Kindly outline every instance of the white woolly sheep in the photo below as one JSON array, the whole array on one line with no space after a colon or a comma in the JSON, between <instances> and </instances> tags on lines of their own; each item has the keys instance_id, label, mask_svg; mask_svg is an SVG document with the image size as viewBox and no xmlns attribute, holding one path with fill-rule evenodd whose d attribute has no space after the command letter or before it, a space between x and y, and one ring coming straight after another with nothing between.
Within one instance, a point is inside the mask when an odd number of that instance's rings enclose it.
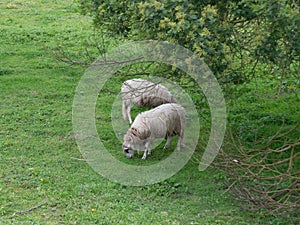
<instances>
[{"instance_id":1,"label":"white woolly sheep","mask_svg":"<svg viewBox=\"0 0 300 225\"><path fill-rule=\"evenodd\" d=\"M141 107L154 108L160 105L167 103L176 103L176 100L168 90L167 88L160 84L141 79L137 79L133 79L125 81L122 86L121 91L122 99L123 103L122 104L122 111L124 120L129 120L130 124L132 124L131 114L130 116L131 107L134 103L137 107Z\"/></svg>"},{"instance_id":2,"label":"white woolly sheep","mask_svg":"<svg viewBox=\"0 0 300 225\"><path fill-rule=\"evenodd\" d=\"M164 150L168 148L172 140L173 136L178 136L177 150L179 150L183 144L183 140L185 127L186 123L185 118L185 111L183 107L178 104L172 103L168 103L159 106L151 110L140 113L135 119L132 125L124 136L123 147L122 145L123 151L127 158L132 158L134 155L134 150L144 151L142 159L146 159L146 156L151 154L151 144L155 139L162 138L167 138L167 141L164 147Z\"/></svg>"}]
</instances>

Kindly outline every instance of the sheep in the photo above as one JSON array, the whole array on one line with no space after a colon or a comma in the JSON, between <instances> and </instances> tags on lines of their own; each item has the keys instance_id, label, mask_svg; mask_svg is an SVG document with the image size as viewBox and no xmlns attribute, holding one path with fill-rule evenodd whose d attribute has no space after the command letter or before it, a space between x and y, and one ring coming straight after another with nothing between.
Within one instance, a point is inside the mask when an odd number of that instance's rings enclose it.
<instances>
[{"instance_id":1,"label":"sheep","mask_svg":"<svg viewBox=\"0 0 300 225\"><path fill-rule=\"evenodd\" d=\"M124 136L122 148L124 153L127 158L132 158L134 155L134 150L144 151L142 159L145 160L147 156L151 154L151 150L150 146L152 142L156 139L161 138L167 138L164 150L168 148L172 140L173 136L178 136L178 141L176 149L179 150L183 146L183 142L184 134L186 123L185 117L186 117L185 109L178 104L174 103L166 103L148 111L143 112L137 115L133 123Z\"/></svg>"},{"instance_id":2,"label":"sheep","mask_svg":"<svg viewBox=\"0 0 300 225\"><path fill-rule=\"evenodd\" d=\"M154 108L162 104L167 103L176 103L176 100L168 90L167 88L160 84L151 82L149 81L138 78L139 79L134 79L128 80L124 82L121 89L122 101L122 109L123 117L125 121L129 120L129 123L132 124L132 119L130 113L131 107L134 103L137 107L141 107Z\"/></svg>"}]
</instances>

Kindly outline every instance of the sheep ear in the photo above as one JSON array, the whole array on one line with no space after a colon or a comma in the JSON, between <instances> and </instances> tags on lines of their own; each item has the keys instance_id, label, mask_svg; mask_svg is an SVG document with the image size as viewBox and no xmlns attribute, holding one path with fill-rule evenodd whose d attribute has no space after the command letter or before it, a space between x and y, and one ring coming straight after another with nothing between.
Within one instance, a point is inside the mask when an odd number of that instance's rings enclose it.
<instances>
[{"instance_id":1,"label":"sheep ear","mask_svg":"<svg viewBox=\"0 0 300 225\"><path fill-rule=\"evenodd\" d=\"M148 139L146 138L150 137L151 133L150 130L146 129L148 130L145 129L140 132L139 133L139 137L141 140Z\"/></svg>"},{"instance_id":2,"label":"sheep ear","mask_svg":"<svg viewBox=\"0 0 300 225\"><path fill-rule=\"evenodd\" d=\"M136 136L142 140L143 140L149 137L151 134L150 130L146 129L141 130L137 130L137 129L132 127L131 129L131 133L135 136Z\"/></svg>"},{"instance_id":3,"label":"sheep ear","mask_svg":"<svg viewBox=\"0 0 300 225\"><path fill-rule=\"evenodd\" d=\"M134 136L138 136L139 135L139 131L135 128L133 127L131 127L130 131Z\"/></svg>"}]
</instances>

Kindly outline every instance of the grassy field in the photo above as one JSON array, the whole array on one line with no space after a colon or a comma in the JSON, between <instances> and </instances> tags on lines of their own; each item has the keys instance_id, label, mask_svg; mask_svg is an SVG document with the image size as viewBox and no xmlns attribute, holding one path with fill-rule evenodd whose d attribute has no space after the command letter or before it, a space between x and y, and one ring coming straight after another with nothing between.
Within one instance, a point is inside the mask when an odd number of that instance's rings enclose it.
<instances>
[{"instance_id":1,"label":"grassy field","mask_svg":"<svg viewBox=\"0 0 300 225\"><path fill-rule=\"evenodd\" d=\"M148 224L288 224L284 219L270 216L265 216L265 212L247 213L240 210L238 202L231 198L223 181L224 174L211 167L204 172L199 172L197 162L193 159L176 175L161 183L143 187L130 187L111 182L93 171L85 161L78 160L82 158L75 142L72 125L72 104L76 87L85 69L81 67L72 67L55 60L48 49L60 44L72 52L79 51L82 41L91 35L93 31L90 18L82 16L78 13L77 6L72 0L60 1L37 0L27 1L9 1L5 0L0 3L0 97L1 101L0 116L0 224ZM116 76L109 84L114 85L106 94L107 104L98 119L110 116L110 101L115 98L111 90L119 90L121 80ZM108 140L114 140L111 124L108 122L98 129L107 130L107 145L115 149L118 144L121 152L121 143Z\"/></svg>"}]
</instances>

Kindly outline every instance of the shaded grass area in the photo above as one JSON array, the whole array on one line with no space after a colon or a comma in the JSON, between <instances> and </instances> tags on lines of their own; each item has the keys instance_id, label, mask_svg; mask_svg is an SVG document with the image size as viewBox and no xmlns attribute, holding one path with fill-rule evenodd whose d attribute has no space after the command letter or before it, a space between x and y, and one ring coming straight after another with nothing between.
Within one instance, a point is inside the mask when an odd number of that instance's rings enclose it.
<instances>
[{"instance_id":1,"label":"shaded grass area","mask_svg":"<svg viewBox=\"0 0 300 225\"><path fill-rule=\"evenodd\" d=\"M84 68L70 67L55 60L46 47L54 47L58 44L66 46L69 51L77 52L82 40L90 34L89 18L78 15L76 4L71 1L56 1L37 0L33 1L5 1L0 4L1 15L0 28L0 97L1 101L0 116L0 224L197 224L281 224L285 222L275 217L265 217L263 212L252 214L240 211L237 202L230 198L222 181L223 174L212 168L200 173L197 169L198 164L193 159L176 175L161 183L144 187L127 187L109 181L93 171L82 158L74 139L72 128L72 103L77 84L84 72ZM97 121L101 120L101 130L105 131L102 138L106 138L108 147L115 149L121 148L121 142L115 142L109 121L110 103L114 96L109 90L106 98L99 99L104 107L98 116ZM120 84L121 80L116 77L109 84ZM159 157L159 151L154 157Z\"/></svg>"}]
</instances>

